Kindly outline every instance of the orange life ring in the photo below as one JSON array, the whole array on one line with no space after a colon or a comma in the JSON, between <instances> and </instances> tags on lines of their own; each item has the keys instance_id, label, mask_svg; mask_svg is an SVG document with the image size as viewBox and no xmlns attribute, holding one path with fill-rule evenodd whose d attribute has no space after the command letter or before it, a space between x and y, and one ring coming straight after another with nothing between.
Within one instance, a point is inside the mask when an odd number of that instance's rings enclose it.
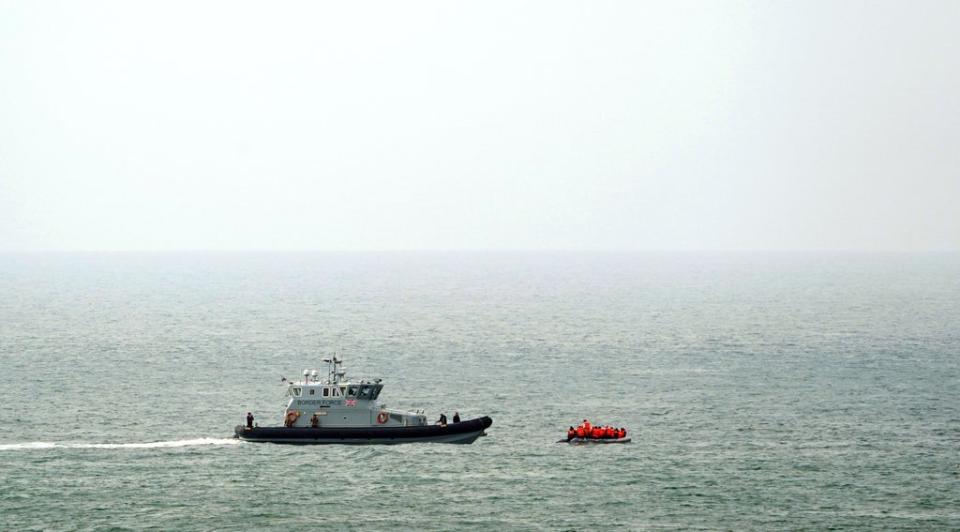
<instances>
[{"instance_id":1,"label":"orange life ring","mask_svg":"<svg viewBox=\"0 0 960 532\"><path fill-rule=\"evenodd\" d=\"M295 423L299 416L299 411L290 411L286 414L285 421L286 421L285 425L289 427Z\"/></svg>"},{"instance_id":2,"label":"orange life ring","mask_svg":"<svg viewBox=\"0 0 960 532\"><path fill-rule=\"evenodd\" d=\"M383 411L378 414L377 418L377 422L380 424L384 424L388 421L389 417L388 413Z\"/></svg>"}]
</instances>

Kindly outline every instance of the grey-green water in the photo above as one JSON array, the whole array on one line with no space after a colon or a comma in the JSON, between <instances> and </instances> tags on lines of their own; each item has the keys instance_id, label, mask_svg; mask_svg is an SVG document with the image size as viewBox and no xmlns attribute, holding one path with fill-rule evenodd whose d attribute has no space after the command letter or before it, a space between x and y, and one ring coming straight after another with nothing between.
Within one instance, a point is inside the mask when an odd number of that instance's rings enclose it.
<instances>
[{"instance_id":1,"label":"grey-green water","mask_svg":"<svg viewBox=\"0 0 960 532\"><path fill-rule=\"evenodd\" d=\"M623 254L553 253L189 254L5 254L0 261L0 529L94 529L415 529L779 528L960 528L960 256L948 254ZM494 417L488 436L469 446L441 445L291 447L230 441L231 428L251 409L262 423L278 423L283 400L280 376L292 376L339 348L351 375L385 378L384 401L394 406ZM630 427L634 444L585 448L554 444L567 426L584 417Z\"/></svg>"}]
</instances>

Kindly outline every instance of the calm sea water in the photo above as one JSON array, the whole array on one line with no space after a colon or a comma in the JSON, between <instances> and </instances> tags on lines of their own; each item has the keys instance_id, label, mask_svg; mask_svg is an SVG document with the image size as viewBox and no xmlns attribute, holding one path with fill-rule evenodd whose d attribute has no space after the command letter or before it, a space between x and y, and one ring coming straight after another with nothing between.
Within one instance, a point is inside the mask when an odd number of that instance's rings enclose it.
<instances>
[{"instance_id":1,"label":"calm sea water","mask_svg":"<svg viewBox=\"0 0 960 532\"><path fill-rule=\"evenodd\" d=\"M960 528L960 256L947 254L618 254L559 253L149 254L0 254L0 529L27 529L452 529L633 529ZM254 411L260 423L279 423L283 402L281 376L294 376L339 349L351 376L384 377L387 405L494 418L489 434L472 445L330 446L301 447L240 443L229 438L245 411ZM555 443L567 426L583 418L629 427L635 442L630 445L575 447Z\"/></svg>"}]
</instances>

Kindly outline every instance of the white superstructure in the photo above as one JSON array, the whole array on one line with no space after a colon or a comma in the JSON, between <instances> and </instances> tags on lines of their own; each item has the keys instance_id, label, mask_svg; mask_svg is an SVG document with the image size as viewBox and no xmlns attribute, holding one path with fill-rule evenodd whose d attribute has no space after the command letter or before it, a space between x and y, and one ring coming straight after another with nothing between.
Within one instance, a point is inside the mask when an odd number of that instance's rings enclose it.
<instances>
[{"instance_id":1,"label":"white superstructure","mask_svg":"<svg viewBox=\"0 0 960 532\"><path fill-rule=\"evenodd\" d=\"M334 356L323 360L327 365L327 377L322 379L317 369L304 369L302 381L289 382L287 392L289 399L283 415L283 425L290 427L365 427L426 426L428 421L422 411L412 412L390 409L377 400L383 388L382 379L352 381L342 369L342 360Z\"/></svg>"}]
</instances>

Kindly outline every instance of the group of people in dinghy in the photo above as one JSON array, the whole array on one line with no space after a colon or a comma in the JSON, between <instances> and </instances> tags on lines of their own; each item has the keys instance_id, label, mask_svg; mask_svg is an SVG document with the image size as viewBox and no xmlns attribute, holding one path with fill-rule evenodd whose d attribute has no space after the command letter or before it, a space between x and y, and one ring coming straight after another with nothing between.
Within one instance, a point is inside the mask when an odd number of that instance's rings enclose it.
<instances>
[{"instance_id":1,"label":"group of people in dinghy","mask_svg":"<svg viewBox=\"0 0 960 532\"><path fill-rule=\"evenodd\" d=\"M567 435L567 442L576 438L583 439L621 439L626 437L626 428L616 428L610 425L600 426L594 426L585 418L582 423L575 428L571 426L568 430Z\"/></svg>"}]
</instances>

